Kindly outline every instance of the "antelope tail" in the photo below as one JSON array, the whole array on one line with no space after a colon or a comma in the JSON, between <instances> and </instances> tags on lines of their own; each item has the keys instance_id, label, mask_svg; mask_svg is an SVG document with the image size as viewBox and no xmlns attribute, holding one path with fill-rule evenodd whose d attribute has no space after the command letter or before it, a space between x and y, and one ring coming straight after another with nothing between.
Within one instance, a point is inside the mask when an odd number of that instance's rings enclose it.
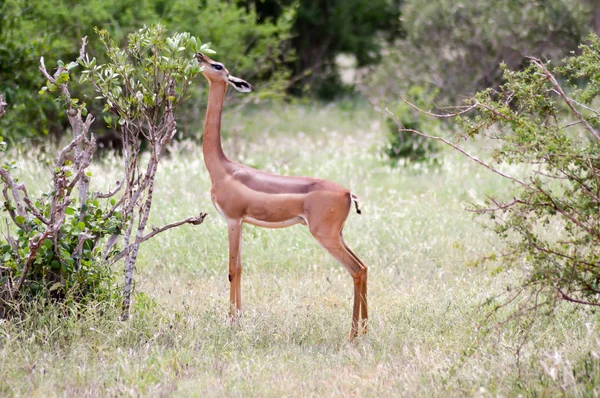
<instances>
[{"instance_id":1,"label":"antelope tail","mask_svg":"<svg viewBox=\"0 0 600 398\"><path fill-rule=\"evenodd\" d=\"M355 194L351 193L350 192L351 201L354 203L355 207L357 213L360 214L362 213L359 207L359 200L357 196Z\"/></svg>"}]
</instances>

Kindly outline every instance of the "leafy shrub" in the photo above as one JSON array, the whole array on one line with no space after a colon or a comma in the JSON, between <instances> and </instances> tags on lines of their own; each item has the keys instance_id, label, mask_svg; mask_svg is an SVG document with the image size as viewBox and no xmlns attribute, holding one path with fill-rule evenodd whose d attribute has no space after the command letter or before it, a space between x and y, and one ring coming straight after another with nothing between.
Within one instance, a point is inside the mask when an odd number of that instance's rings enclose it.
<instances>
[{"instance_id":1,"label":"leafy shrub","mask_svg":"<svg viewBox=\"0 0 600 398\"><path fill-rule=\"evenodd\" d=\"M396 124L393 120L387 119L385 124L389 130L389 142L386 147L385 152L390 159L396 164L403 160L411 162L423 162L431 159L431 155L439 150L434 142L425 138L413 134L409 132L403 131L399 132ZM408 121L401 121L405 128L419 130L421 124Z\"/></svg>"},{"instance_id":2,"label":"leafy shrub","mask_svg":"<svg viewBox=\"0 0 600 398\"><path fill-rule=\"evenodd\" d=\"M346 54L355 58L358 67L375 64L380 61L382 47L387 42L401 34L400 11L398 1L382 0L262 0L254 3L259 15L265 18L287 19L291 22L291 34L290 44L295 52L296 57L290 65L294 76L291 91L296 94L309 91L326 100L330 100L346 93L339 77L338 65L335 61L337 55ZM290 7L294 12L290 13Z\"/></svg>"},{"instance_id":3,"label":"leafy shrub","mask_svg":"<svg viewBox=\"0 0 600 398\"><path fill-rule=\"evenodd\" d=\"M398 128L397 121L387 117L386 122L386 127L388 130L388 142L384 151L393 164L400 164L410 162L421 162L433 164L437 164L440 160L435 156L439 150L439 146L436 142L415 134L410 131L403 131ZM425 131L436 128L440 124L402 101L390 107L394 114L398 116L400 122L405 129L412 130ZM409 92L409 97L415 101L416 106L426 106L432 99L433 93L428 93L425 89L415 86Z\"/></svg>"},{"instance_id":4,"label":"leafy shrub","mask_svg":"<svg viewBox=\"0 0 600 398\"><path fill-rule=\"evenodd\" d=\"M418 0L405 0L402 5L403 25L407 35L387 48L382 62L369 73L364 75L370 91L378 91L377 95L394 102L400 92L405 92L413 86L432 87L438 90L435 99L437 105L454 105L479 91L490 87L496 90L503 80L503 72L499 66L502 61L512 70L520 70L527 65L527 56L532 54L541 59L560 60L568 51L575 50L593 27L591 23L592 6L583 1L561 0L532 1L526 0L475 0L471 1L453 0L433 0L425 2Z\"/></svg>"},{"instance_id":5,"label":"leafy shrub","mask_svg":"<svg viewBox=\"0 0 600 398\"><path fill-rule=\"evenodd\" d=\"M114 280L106 265L124 258L126 271L122 306L124 319L128 316L133 283L133 273L140 244L159 233L186 223L200 225L206 214L191 217L145 232L151 209L155 177L161 155L178 130L174 112L186 98L186 93L201 69L192 54L213 51L187 32L167 36L164 27L157 25L143 28L129 35L126 50L117 46L107 31L99 31L100 41L105 47L109 62L101 64L86 54L87 39L83 40L77 61L66 64L59 60L55 75L48 74L43 58L39 69L48 81L39 93L56 97L68 117L74 139L58 153L51 174L51 191L34 202L29 196L26 186L13 176L14 162L8 162L0 168L0 185L4 201L5 220L7 225L6 242L0 242L0 257L7 265L0 267L0 303L13 304L18 297L45 296L60 299L68 297L83 299L114 286ZM89 83L105 103L105 122L119 133L123 141L123 179L109 192L89 192L90 175L86 170L91 162L95 146L95 136L89 131L94 119L87 111L85 102L71 96L69 89L70 71L82 65L80 83ZM151 155L148 159L139 158L142 137L149 143ZM122 238L122 248L117 250L118 240ZM0 115L4 112L0 95ZM0 304L0 317L5 314Z\"/></svg>"},{"instance_id":6,"label":"leafy shrub","mask_svg":"<svg viewBox=\"0 0 600 398\"><path fill-rule=\"evenodd\" d=\"M145 229L151 213L156 172L162 155L177 133L176 110L183 104L189 90L201 69L194 55L199 52L214 53L209 43L202 44L200 40L186 32L167 36L167 31L163 25L151 25L129 35L126 47L121 49L106 30L97 30L108 58L107 63L101 63L85 54L78 60L83 68L80 81L90 83L104 103L105 121L120 137L123 145L124 181L117 183L118 189L108 193L103 197L120 197L117 201L121 214L123 251L111 261L124 257L125 264L125 277L123 303L123 318L128 318L133 282L133 274L140 244L158 233L185 223L196 225L203 223L205 212L145 233ZM150 156L146 159L139 157L142 140L148 143ZM107 245L107 250L120 236L115 232Z\"/></svg>"},{"instance_id":7,"label":"leafy shrub","mask_svg":"<svg viewBox=\"0 0 600 398\"><path fill-rule=\"evenodd\" d=\"M0 210L6 229L0 242L0 318L9 315L20 300L43 299L71 302L86 302L91 299L104 299L115 297L116 283L111 270L100 254L103 238L110 234L120 234L121 222L119 213L109 211L103 207L111 208L114 203L102 206L98 200L86 199L85 204L78 206L72 192L75 187L86 197L89 176L83 174L90 162L93 139L89 140L85 135L81 135L58 155L51 173L52 189L35 200L30 199L26 186L15 177L16 161L7 161L0 167L0 184L4 201ZM81 105L75 106L76 100L68 98L68 109L74 122L81 121ZM67 156L85 136L86 140L86 150L77 149L75 163L65 160ZM68 81L66 69L58 69L56 81ZM75 133L86 134L84 124L80 129L73 123ZM6 151L6 146L0 136L0 152ZM73 109L79 109L79 114L73 115Z\"/></svg>"},{"instance_id":8,"label":"leafy shrub","mask_svg":"<svg viewBox=\"0 0 600 398\"><path fill-rule=\"evenodd\" d=\"M95 27L104 27L117 46L124 46L128 35L143 27L161 22L180 32L186 32L210 42L226 55L221 59L232 71L252 79L259 89L248 101L281 96L287 86L288 73L284 63L289 61L291 53L286 45L292 19L287 11L280 17L260 21L254 10L236 2L175 0L167 2L160 0L95 0L82 2L46 0L8 0L0 3L0 90L8 104L6 116L0 120L0 133L8 143L23 142L44 142L51 136L57 143L63 136L69 124L64 109L49 96L38 95L38 91L45 81L37 69L40 57L45 57L51 66L59 60L76 59L79 40L84 36L93 37ZM201 89L188 92L192 100L180 110L180 135L194 135L199 128L198 110L201 106ZM102 106L93 101L94 94L89 87L75 82L69 87L75 97L87 100L90 113L101 114ZM101 63L106 60L103 46L97 41L91 41L89 49ZM98 135L108 132L103 124L98 123L94 126Z\"/></svg>"},{"instance_id":9,"label":"leafy shrub","mask_svg":"<svg viewBox=\"0 0 600 398\"><path fill-rule=\"evenodd\" d=\"M600 307L600 133L597 128L600 124L600 110L597 105L600 94L600 38L593 34L580 49L580 53L569 57L559 67L532 57L523 71L512 71L504 66L504 82L497 90L483 90L465 103L472 114L457 118L464 138L479 137L494 144L493 162L487 163L468 154L474 161L513 183L514 188L509 197L491 197L483 205L475 206L475 211L489 215L498 236L506 242L506 250L499 254L505 268L519 267L521 278L518 285L509 290L510 301L521 299L517 314L539 314L541 308L552 309L559 300ZM525 177L515 176L502 170L505 164L520 165ZM454 148L466 154L465 150L447 141ZM502 267L494 272L502 272Z\"/></svg>"},{"instance_id":10,"label":"leafy shrub","mask_svg":"<svg viewBox=\"0 0 600 398\"><path fill-rule=\"evenodd\" d=\"M22 297L50 298L62 300L68 298L78 301L93 297L99 298L112 295L116 287L114 275L106 262L101 260L101 249L100 240L106 236L115 233L120 233L120 214L115 213L105 218L107 211L101 207L97 200L88 200L84 208L84 214L80 213L74 203L66 209L66 217L56 236L44 238L36 252L23 286ZM17 231L13 235L16 239L10 244L6 241L0 241L0 257L3 267L0 272L0 286L16 285L15 281L21 277L31 252L30 241L36 241L45 232L45 227L37 217L27 220L22 216L17 216ZM50 218L49 194L45 194L35 202L35 207L43 217Z\"/></svg>"}]
</instances>

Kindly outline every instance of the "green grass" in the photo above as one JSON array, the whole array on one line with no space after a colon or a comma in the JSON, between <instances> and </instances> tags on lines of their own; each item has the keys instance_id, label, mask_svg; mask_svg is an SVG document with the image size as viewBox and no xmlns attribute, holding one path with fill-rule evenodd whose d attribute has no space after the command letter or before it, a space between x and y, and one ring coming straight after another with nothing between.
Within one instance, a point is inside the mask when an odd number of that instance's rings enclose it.
<instances>
[{"instance_id":1,"label":"green grass","mask_svg":"<svg viewBox=\"0 0 600 398\"><path fill-rule=\"evenodd\" d=\"M566 395L599 396L599 316L592 310L561 303L553 317L537 322L521 352L518 371L516 351L524 335L513 323L481 339L480 324L487 311L480 304L518 277L518 269L510 269L493 276L497 264L473 266L478 258L492 253L499 240L482 226L486 221L463 210L470 201L481 201L487 194L508 192L508 184L453 152L444 151L441 169L390 168L380 153L386 136L381 118L362 106L344 106L284 106L236 114L225 112L225 151L236 159L264 170L291 175L306 175L332 179L351 189L361 199L363 215L350 214L345 230L346 241L369 267L370 334L347 344L351 315L352 285L350 276L314 241L304 226L296 226L282 230L269 230L248 226L244 228L242 292L245 313L241 325L232 328L227 321L229 295L226 227L208 199L210 184L199 146L178 143L159 169L151 224L158 226L207 210L209 215L202 226L185 226L165 233L142 246L136 272L136 296L130 321L119 322L117 309L107 304L89 308L79 317L61 317L58 310L40 308L24 319L0 322L0 395L5 396L312 396L363 396ZM41 189L45 184L37 179L48 167L26 156L21 162L22 178ZM115 160L108 158L92 167L96 185L117 180Z\"/></svg>"}]
</instances>

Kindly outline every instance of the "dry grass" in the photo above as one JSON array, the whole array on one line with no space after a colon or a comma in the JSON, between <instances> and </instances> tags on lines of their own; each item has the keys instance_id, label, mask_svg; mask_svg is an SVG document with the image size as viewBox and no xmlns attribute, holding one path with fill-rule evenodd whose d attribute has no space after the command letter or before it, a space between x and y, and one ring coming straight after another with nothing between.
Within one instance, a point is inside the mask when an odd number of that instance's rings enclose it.
<instances>
[{"instance_id":1,"label":"dry grass","mask_svg":"<svg viewBox=\"0 0 600 398\"><path fill-rule=\"evenodd\" d=\"M245 310L241 326L228 325L227 239L225 226L208 198L209 182L199 147L181 143L159 169L152 224L158 225L209 210L209 216L201 227L186 226L161 235L143 247L138 264L134 315L129 322L118 322L115 309L108 304L89 309L80 317L61 318L56 310L42 309L25 319L0 322L0 395L17 396L346 396L581 395L598 396L599 368L598 315L590 310L561 304L554 317L537 323L521 354L519 375L515 353L523 334L512 324L481 339L479 329L485 310L479 305L519 275L515 268L493 276L494 264L474 268L475 259L492 252L497 239L463 208L466 202L480 200L487 193L506 191L508 185L453 153L446 151L442 169L389 168L380 154L384 138L379 117L362 108L316 108L292 106L246 113L246 117L226 113L226 151L247 164L285 174L317 176L335 180L352 189L362 200L363 215L351 214L344 234L349 245L369 266L370 334L350 345L345 341L350 325L352 287L349 275L316 244L302 225L283 230L266 230L249 226L244 229L242 290ZM22 163L24 179L42 186L35 178L47 167L27 158ZM95 166L94 177L99 185L115 178L110 158Z\"/></svg>"}]
</instances>

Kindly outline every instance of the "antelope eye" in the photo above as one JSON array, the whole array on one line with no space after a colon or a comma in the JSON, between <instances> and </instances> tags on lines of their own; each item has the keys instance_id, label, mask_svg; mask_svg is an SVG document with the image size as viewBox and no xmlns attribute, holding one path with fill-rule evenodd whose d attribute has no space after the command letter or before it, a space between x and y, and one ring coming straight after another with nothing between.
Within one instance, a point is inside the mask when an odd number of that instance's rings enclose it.
<instances>
[{"instance_id":1,"label":"antelope eye","mask_svg":"<svg viewBox=\"0 0 600 398\"><path fill-rule=\"evenodd\" d=\"M212 64L212 66L215 70L219 70L219 71L223 69L223 66L219 64Z\"/></svg>"}]
</instances>

